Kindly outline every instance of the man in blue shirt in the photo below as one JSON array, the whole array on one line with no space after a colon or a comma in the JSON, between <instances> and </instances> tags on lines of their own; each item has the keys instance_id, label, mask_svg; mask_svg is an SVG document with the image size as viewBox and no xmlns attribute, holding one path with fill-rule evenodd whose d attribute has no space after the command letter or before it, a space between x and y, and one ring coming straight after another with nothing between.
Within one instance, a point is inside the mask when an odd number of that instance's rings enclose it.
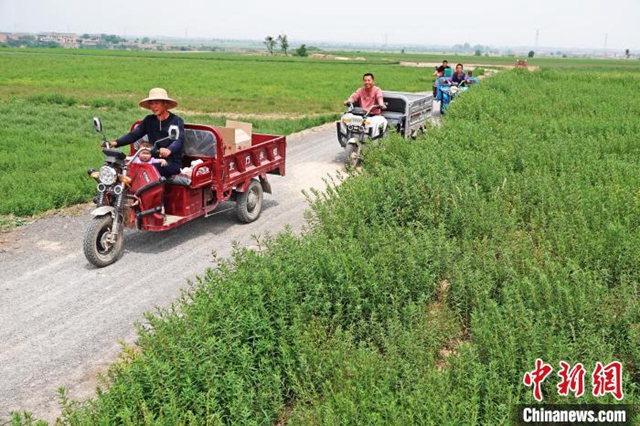
<instances>
[{"instance_id":1,"label":"man in blue shirt","mask_svg":"<svg viewBox=\"0 0 640 426\"><path fill-rule=\"evenodd\" d=\"M179 173L182 166L184 131L184 120L168 110L177 107L177 102L169 97L167 91L161 88L155 88L150 90L148 97L139 102L141 107L151 110L152 114L148 115L129 133L109 143L109 147L118 147L128 145L135 142L146 135L152 144L163 138L156 146L159 157L166 159L166 164L154 163L161 176L167 177ZM173 141L168 138L168 130L171 125L177 125L180 131L179 139Z\"/></svg>"}]
</instances>

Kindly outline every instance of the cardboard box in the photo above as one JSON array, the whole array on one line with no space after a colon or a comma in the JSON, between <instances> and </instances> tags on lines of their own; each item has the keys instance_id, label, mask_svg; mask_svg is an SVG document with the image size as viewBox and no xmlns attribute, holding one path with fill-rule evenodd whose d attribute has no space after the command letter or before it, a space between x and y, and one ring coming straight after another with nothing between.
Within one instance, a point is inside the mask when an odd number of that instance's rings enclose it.
<instances>
[{"instance_id":1,"label":"cardboard box","mask_svg":"<svg viewBox=\"0 0 640 426\"><path fill-rule=\"evenodd\" d=\"M253 124L249 123L227 120L225 127L217 127L217 129L220 133L223 139L224 151L225 155L238 152L248 148L251 146L252 125Z\"/></svg>"}]
</instances>

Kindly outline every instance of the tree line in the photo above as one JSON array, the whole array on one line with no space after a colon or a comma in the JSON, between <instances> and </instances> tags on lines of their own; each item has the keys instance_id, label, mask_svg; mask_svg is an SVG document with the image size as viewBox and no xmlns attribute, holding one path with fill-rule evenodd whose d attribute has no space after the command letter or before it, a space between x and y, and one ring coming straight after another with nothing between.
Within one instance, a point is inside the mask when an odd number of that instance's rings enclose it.
<instances>
[{"instance_id":1,"label":"tree line","mask_svg":"<svg viewBox=\"0 0 640 426\"><path fill-rule=\"evenodd\" d=\"M266 36L263 43L266 45L267 50L270 55L274 55L275 50L278 44L285 57L288 53L290 45L286 34L280 34L275 38L270 35ZM294 51L294 56L299 56L304 57L308 56L308 52L314 48L309 48L304 44L303 44Z\"/></svg>"}]
</instances>

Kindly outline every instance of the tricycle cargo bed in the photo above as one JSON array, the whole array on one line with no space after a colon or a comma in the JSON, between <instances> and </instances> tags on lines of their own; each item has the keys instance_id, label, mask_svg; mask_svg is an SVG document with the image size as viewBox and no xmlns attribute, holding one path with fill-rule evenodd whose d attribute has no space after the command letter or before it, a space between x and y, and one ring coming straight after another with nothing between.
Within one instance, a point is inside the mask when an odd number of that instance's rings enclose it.
<instances>
[{"instance_id":1,"label":"tricycle cargo bed","mask_svg":"<svg viewBox=\"0 0 640 426\"><path fill-rule=\"evenodd\" d=\"M227 154L224 159L230 177L233 178L238 174L245 173L259 174L266 173L285 176L285 160L286 140L284 136L278 136L259 134L254 133L251 137L251 147L241 151L231 154Z\"/></svg>"},{"instance_id":2,"label":"tricycle cargo bed","mask_svg":"<svg viewBox=\"0 0 640 426\"><path fill-rule=\"evenodd\" d=\"M415 136L417 132L424 129L426 125L426 120L431 116L433 100L432 94L428 93L416 93L387 91L383 91L384 101L388 107L381 113L388 121L390 126L394 127L404 136Z\"/></svg>"}]
</instances>

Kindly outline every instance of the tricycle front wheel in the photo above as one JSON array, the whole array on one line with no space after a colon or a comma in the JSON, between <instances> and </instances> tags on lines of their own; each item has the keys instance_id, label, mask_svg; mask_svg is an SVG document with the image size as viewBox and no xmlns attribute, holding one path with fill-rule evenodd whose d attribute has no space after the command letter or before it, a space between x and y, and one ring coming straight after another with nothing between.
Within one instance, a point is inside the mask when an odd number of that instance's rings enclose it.
<instances>
[{"instance_id":1,"label":"tricycle front wheel","mask_svg":"<svg viewBox=\"0 0 640 426\"><path fill-rule=\"evenodd\" d=\"M354 143L350 143L346 146L345 153L346 154L345 163L347 166L356 167L360 165L360 146Z\"/></svg>"},{"instance_id":2,"label":"tricycle front wheel","mask_svg":"<svg viewBox=\"0 0 640 426\"><path fill-rule=\"evenodd\" d=\"M83 246L85 256L90 263L98 267L103 267L113 263L119 258L123 250L123 234L122 225L116 236L115 242L110 242L108 238L113 226L113 218L109 215L94 217L86 231Z\"/></svg>"},{"instance_id":3,"label":"tricycle front wheel","mask_svg":"<svg viewBox=\"0 0 640 426\"><path fill-rule=\"evenodd\" d=\"M255 221L260 216L263 199L263 190L261 185L257 180L252 180L245 192L238 193L236 203L236 212L240 221L247 223Z\"/></svg>"}]
</instances>

